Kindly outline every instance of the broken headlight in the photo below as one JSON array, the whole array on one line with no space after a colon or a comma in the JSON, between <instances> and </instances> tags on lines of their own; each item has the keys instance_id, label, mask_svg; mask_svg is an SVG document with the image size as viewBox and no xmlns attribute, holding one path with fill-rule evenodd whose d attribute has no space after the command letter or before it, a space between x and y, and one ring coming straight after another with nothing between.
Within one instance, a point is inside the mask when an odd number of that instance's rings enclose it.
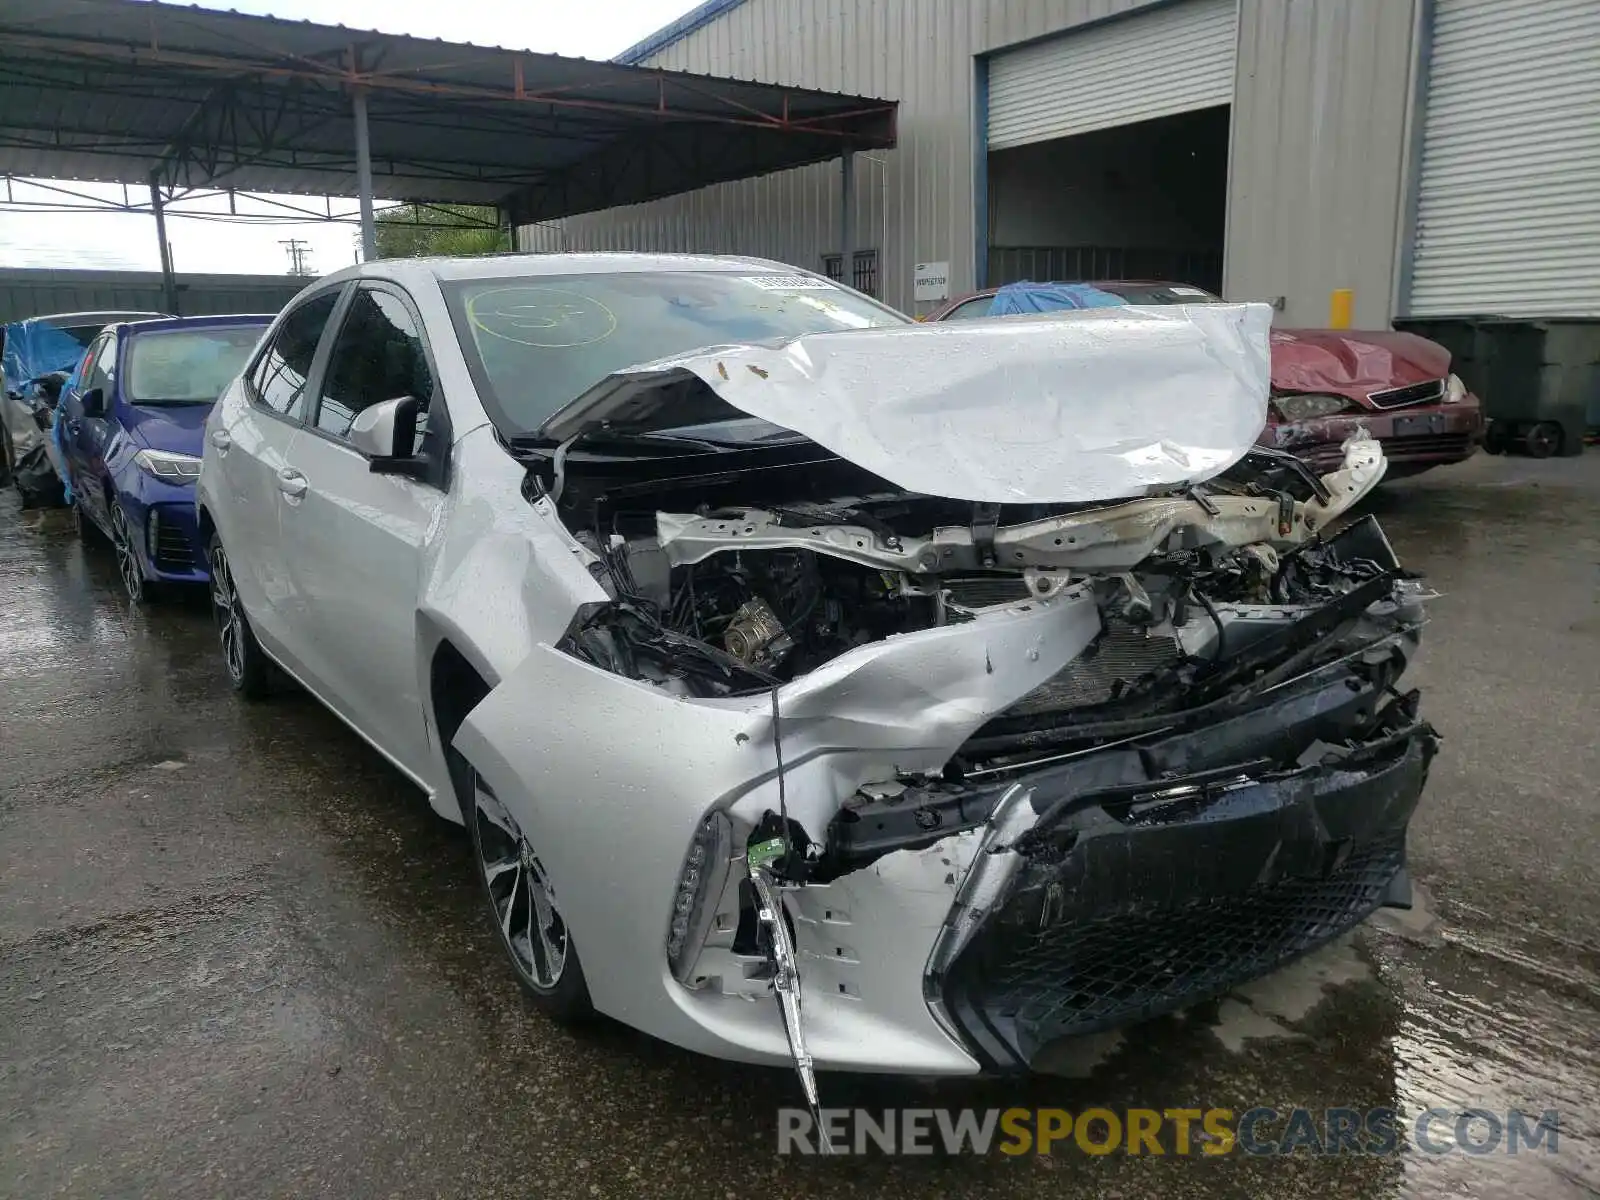
<instances>
[{"instance_id":1,"label":"broken headlight","mask_svg":"<svg viewBox=\"0 0 1600 1200\"><path fill-rule=\"evenodd\" d=\"M1293 394L1289 395L1274 395L1271 399L1271 404L1284 419L1291 421L1305 421L1334 415L1346 410L1348 403L1344 397L1328 394Z\"/></svg>"},{"instance_id":2,"label":"broken headlight","mask_svg":"<svg viewBox=\"0 0 1600 1200\"><path fill-rule=\"evenodd\" d=\"M732 827L725 813L713 812L702 821L689 846L676 890L665 946L671 971L683 983L710 929L718 901L726 884L732 848Z\"/></svg>"}]
</instances>

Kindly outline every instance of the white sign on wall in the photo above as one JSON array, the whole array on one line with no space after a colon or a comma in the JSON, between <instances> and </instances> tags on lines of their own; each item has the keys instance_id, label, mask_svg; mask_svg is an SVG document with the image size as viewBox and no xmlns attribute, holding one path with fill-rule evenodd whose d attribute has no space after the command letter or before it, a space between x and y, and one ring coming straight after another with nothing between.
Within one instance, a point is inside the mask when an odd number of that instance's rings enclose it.
<instances>
[{"instance_id":1,"label":"white sign on wall","mask_svg":"<svg viewBox=\"0 0 1600 1200\"><path fill-rule=\"evenodd\" d=\"M936 301L948 299L949 293L949 263L945 262L916 263L914 270L913 295L914 301Z\"/></svg>"}]
</instances>

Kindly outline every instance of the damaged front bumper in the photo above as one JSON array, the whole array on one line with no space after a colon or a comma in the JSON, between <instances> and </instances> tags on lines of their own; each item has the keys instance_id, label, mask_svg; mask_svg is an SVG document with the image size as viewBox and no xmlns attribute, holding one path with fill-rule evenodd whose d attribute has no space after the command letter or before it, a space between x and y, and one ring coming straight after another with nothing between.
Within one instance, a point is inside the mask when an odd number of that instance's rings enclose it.
<instances>
[{"instance_id":1,"label":"damaged front bumper","mask_svg":"<svg viewBox=\"0 0 1600 1200\"><path fill-rule=\"evenodd\" d=\"M997 803L995 821L929 962L928 1000L988 1069L1024 1070L1049 1042L1137 1022L1202 1001L1266 973L1348 931L1381 905L1410 906L1404 854L1407 826L1424 784L1437 739L1403 705L1394 729L1362 748L1331 754L1317 737L1296 769L1272 771L1232 761L1182 773L1164 769L1174 760L1215 764L1218 733L1210 730L1137 751L1110 750L1018 778ZM1346 677L1306 691L1282 708L1254 716L1244 751L1264 750L1306 721L1325 727L1371 703L1368 690Z\"/></svg>"}]
</instances>

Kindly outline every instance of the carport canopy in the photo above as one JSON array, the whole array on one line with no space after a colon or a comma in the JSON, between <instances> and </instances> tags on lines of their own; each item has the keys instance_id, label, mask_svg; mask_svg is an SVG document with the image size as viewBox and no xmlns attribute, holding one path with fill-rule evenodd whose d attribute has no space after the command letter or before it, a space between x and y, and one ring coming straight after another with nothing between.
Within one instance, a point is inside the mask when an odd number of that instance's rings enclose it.
<instances>
[{"instance_id":1,"label":"carport canopy","mask_svg":"<svg viewBox=\"0 0 1600 1200\"><path fill-rule=\"evenodd\" d=\"M375 255L372 200L490 205L514 226L653 199L709 185L842 157L847 189L851 152L895 145L895 102L758 83L137 0L0 0L0 174L148 185L159 227L163 198L190 188L360 197L366 257ZM164 266L170 277L164 230L159 230Z\"/></svg>"}]
</instances>

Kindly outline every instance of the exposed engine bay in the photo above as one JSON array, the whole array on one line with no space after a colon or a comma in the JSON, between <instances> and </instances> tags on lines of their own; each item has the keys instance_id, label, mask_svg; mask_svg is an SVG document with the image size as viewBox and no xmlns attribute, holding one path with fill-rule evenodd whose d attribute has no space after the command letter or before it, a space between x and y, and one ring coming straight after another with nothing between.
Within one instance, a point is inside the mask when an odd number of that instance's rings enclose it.
<instances>
[{"instance_id":1,"label":"exposed engine bay","mask_svg":"<svg viewBox=\"0 0 1600 1200\"><path fill-rule=\"evenodd\" d=\"M567 482L562 512L615 603L579 616L565 648L606 670L692 697L752 695L794 681L848 651L901 634L982 620L985 614L1049 601L1069 588L1092 588L1101 631L1077 661L981 728L950 769L990 768L1068 744L1116 735L1231 697L1238 704L1332 658L1372 649L1421 625L1420 606L1374 521L1332 544L1319 532L1376 482L1383 460L1374 443L1351 442L1343 469L1318 480L1287 455L1251 454L1226 476L1175 494L1100 506L998 506L912 495L886 484L842 495L832 483L847 463L806 463L798 470L776 467L753 478L658 475L650 485ZM758 490L760 506L732 504L730 495ZM666 506L686 497L699 500L692 512Z\"/></svg>"}]
</instances>

